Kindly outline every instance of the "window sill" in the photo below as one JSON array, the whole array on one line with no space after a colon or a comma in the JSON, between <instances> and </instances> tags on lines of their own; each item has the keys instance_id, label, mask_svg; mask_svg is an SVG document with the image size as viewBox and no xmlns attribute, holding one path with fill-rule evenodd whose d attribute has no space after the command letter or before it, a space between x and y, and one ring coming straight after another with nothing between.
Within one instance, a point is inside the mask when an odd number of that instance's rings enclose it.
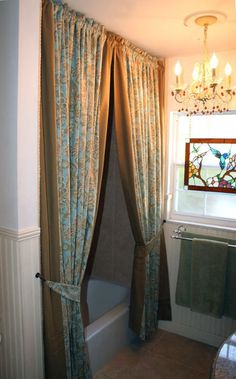
<instances>
[{"instance_id":1,"label":"window sill","mask_svg":"<svg viewBox=\"0 0 236 379\"><path fill-rule=\"evenodd\" d=\"M189 225L191 226L202 227L208 229L226 231L235 231L236 233L236 226L226 226L225 224L219 225L218 223L218 225L207 223L206 223L199 221L192 221L175 217L177 218L167 218L164 220L168 223L177 224Z\"/></svg>"}]
</instances>

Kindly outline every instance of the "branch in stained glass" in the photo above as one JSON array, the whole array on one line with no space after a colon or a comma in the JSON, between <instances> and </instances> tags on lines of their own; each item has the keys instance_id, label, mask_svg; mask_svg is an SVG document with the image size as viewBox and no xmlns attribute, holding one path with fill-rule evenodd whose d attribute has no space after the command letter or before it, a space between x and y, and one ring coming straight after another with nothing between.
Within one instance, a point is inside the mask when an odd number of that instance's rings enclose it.
<instances>
[{"instance_id":1,"label":"branch in stained glass","mask_svg":"<svg viewBox=\"0 0 236 379\"><path fill-rule=\"evenodd\" d=\"M191 139L186 143L185 158L185 174L184 183L187 188L193 190L228 192L236 193L236 139Z\"/></svg>"}]
</instances>

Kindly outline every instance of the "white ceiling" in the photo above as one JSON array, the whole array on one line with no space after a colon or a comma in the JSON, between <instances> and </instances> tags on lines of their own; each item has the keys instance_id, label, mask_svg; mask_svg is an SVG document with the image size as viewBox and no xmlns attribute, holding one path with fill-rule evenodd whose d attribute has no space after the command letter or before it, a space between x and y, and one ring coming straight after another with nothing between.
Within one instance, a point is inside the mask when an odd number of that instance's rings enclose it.
<instances>
[{"instance_id":1,"label":"white ceiling","mask_svg":"<svg viewBox=\"0 0 236 379\"><path fill-rule=\"evenodd\" d=\"M236 50L236 0L130 0L66 0L70 7L83 13L88 17L93 18L104 25L106 29L114 32L128 39L136 45L155 55L165 57L198 54L202 52L203 30L198 25L184 26L184 19L190 14L201 12L217 11L225 14L227 18L224 23L218 23L209 27L208 36L208 46L210 51Z\"/></svg>"}]
</instances>

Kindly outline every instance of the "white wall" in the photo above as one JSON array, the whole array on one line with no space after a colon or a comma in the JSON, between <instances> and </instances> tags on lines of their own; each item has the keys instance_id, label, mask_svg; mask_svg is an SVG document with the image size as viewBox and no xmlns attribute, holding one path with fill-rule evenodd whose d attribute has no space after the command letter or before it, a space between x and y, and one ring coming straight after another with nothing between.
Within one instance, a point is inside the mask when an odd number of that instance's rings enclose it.
<instances>
[{"instance_id":1,"label":"white wall","mask_svg":"<svg viewBox=\"0 0 236 379\"><path fill-rule=\"evenodd\" d=\"M18 73L18 28L19 22L18 18L19 12L19 7L18 0L10 0L6 2L0 2L0 227L11 228L17 229L18 220L17 199L17 95Z\"/></svg>"},{"instance_id":2,"label":"white wall","mask_svg":"<svg viewBox=\"0 0 236 379\"><path fill-rule=\"evenodd\" d=\"M42 316L40 283L35 277L35 273L40 270L40 244L38 187L38 141L39 105L40 24L41 0L6 0L0 3L0 337L0 377L6 379L43 379Z\"/></svg>"},{"instance_id":3,"label":"white wall","mask_svg":"<svg viewBox=\"0 0 236 379\"><path fill-rule=\"evenodd\" d=\"M18 229L23 229L39 225L38 208L38 135L39 109L39 85L40 39L40 0L20 0L19 15L19 30L18 77L18 107L17 130L17 184L18 192Z\"/></svg>"},{"instance_id":4,"label":"white wall","mask_svg":"<svg viewBox=\"0 0 236 379\"><path fill-rule=\"evenodd\" d=\"M0 227L17 230L39 225L38 218L38 140L39 92L39 65L40 43L40 0L7 0L0 3Z\"/></svg>"}]
</instances>

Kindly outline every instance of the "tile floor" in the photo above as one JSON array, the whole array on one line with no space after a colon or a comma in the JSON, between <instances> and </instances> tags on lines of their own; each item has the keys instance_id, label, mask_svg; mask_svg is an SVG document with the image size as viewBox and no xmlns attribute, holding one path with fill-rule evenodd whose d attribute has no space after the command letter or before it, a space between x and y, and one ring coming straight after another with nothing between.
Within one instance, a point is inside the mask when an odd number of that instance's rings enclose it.
<instances>
[{"instance_id":1,"label":"tile floor","mask_svg":"<svg viewBox=\"0 0 236 379\"><path fill-rule=\"evenodd\" d=\"M125 348L112 359L106 366L96 373L93 379L209 379L211 367L217 351L217 349L211 346L194 341L178 335L161 330L159 330L153 338L148 343L135 343L130 346Z\"/></svg>"}]
</instances>

